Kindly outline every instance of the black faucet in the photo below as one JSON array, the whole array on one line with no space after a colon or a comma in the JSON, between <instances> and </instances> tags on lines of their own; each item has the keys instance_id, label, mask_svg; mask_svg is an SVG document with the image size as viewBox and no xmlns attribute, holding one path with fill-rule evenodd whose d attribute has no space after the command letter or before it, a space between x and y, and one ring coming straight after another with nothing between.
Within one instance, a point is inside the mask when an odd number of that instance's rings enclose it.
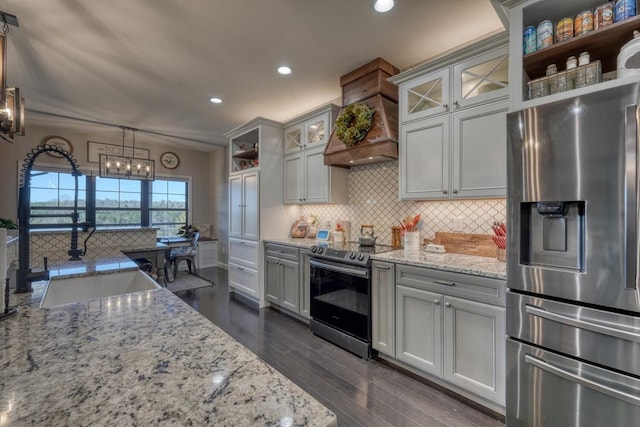
<instances>
[{"instance_id":1,"label":"black faucet","mask_svg":"<svg viewBox=\"0 0 640 427\"><path fill-rule=\"evenodd\" d=\"M35 160L41 154L45 152L55 152L68 160L72 168L72 175L75 179L75 188L74 209L72 214L71 247L68 252L71 260L81 260L80 256L86 253L86 238L84 251L77 249L78 231L78 226L87 227L87 223L79 223L78 202L78 178L82 175L75 160L70 153L60 147L44 144L36 147L28 153L23 165L20 179L18 209L19 239L19 267L17 271L16 293L32 292L31 282L50 279L47 258L44 258L44 271L32 272L30 266L30 217L58 217L70 215L31 215L30 194L31 174Z\"/></svg>"}]
</instances>

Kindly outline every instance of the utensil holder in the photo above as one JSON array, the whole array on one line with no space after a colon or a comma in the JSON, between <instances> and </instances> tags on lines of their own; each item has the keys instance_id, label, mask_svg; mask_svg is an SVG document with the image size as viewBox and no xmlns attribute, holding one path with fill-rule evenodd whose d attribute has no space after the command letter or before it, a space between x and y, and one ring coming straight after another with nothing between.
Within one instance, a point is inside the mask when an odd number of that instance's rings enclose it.
<instances>
[{"instance_id":1,"label":"utensil holder","mask_svg":"<svg viewBox=\"0 0 640 427\"><path fill-rule=\"evenodd\" d=\"M333 236L333 237L334 242L343 243L345 239L344 232L340 231L334 231Z\"/></svg>"},{"instance_id":2,"label":"utensil holder","mask_svg":"<svg viewBox=\"0 0 640 427\"><path fill-rule=\"evenodd\" d=\"M417 231L413 232L405 232L403 240L404 244L404 249L407 251L420 251L420 233Z\"/></svg>"},{"instance_id":3,"label":"utensil holder","mask_svg":"<svg viewBox=\"0 0 640 427\"><path fill-rule=\"evenodd\" d=\"M497 249L497 258L499 261L506 262L506 249L498 248Z\"/></svg>"}]
</instances>

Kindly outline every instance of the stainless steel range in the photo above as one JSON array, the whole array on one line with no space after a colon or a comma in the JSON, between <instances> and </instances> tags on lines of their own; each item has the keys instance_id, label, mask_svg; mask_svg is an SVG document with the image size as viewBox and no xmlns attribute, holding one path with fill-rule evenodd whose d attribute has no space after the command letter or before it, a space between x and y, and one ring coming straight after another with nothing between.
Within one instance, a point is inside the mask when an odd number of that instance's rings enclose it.
<instances>
[{"instance_id":1,"label":"stainless steel range","mask_svg":"<svg viewBox=\"0 0 640 427\"><path fill-rule=\"evenodd\" d=\"M314 333L342 347L363 358L368 359L372 357L371 336L371 255L398 249L390 246L377 245L372 247L365 247L349 242L344 244L326 243L311 247L310 272L311 297L310 310L311 315L310 328Z\"/></svg>"}]
</instances>

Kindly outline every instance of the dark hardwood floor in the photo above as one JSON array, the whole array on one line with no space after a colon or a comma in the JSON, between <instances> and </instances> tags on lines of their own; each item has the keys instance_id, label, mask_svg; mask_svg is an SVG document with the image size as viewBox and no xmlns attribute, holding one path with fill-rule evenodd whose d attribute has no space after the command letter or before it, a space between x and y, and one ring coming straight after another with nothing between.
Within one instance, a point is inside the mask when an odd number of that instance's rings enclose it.
<instances>
[{"instance_id":1,"label":"dark hardwood floor","mask_svg":"<svg viewBox=\"0 0 640 427\"><path fill-rule=\"evenodd\" d=\"M477 410L407 374L377 360L366 361L314 335L305 324L270 308L257 310L229 296L226 269L201 269L200 275L214 282L214 286L175 293L210 320L336 413L340 426L479 426L504 427L501 422Z\"/></svg>"}]
</instances>

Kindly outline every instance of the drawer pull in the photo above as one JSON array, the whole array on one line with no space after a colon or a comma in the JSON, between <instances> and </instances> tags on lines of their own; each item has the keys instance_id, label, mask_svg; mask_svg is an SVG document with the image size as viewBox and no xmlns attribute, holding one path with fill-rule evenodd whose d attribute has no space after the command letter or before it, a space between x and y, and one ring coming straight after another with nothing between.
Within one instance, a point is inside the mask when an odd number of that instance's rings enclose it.
<instances>
[{"instance_id":1,"label":"drawer pull","mask_svg":"<svg viewBox=\"0 0 640 427\"><path fill-rule=\"evenodd\" d=\"M453 282L441 280L434 280L435 285L436 284L448 286L455 286L455 283Z\"/></svg>"},{"instance_id":2,"label":"drawer pull","mask_svg":"<svg viewBox=\"0 0 640 427\"><path fill-rule=\"evenodd\" d=\"M445 305L445 307L450 307L453 305L449 302L446 302Z\"/></svg>"},{"instance_id":3,"label":"drawer pull","mask_svg":"<svg viewBox=\"0 0 640 427\"><path fill-rule=\"evenodd\" d=\"M382 270L390 270L390 267L386 266L376 266L375 268Z\"/></svg>"}]
</instances>

